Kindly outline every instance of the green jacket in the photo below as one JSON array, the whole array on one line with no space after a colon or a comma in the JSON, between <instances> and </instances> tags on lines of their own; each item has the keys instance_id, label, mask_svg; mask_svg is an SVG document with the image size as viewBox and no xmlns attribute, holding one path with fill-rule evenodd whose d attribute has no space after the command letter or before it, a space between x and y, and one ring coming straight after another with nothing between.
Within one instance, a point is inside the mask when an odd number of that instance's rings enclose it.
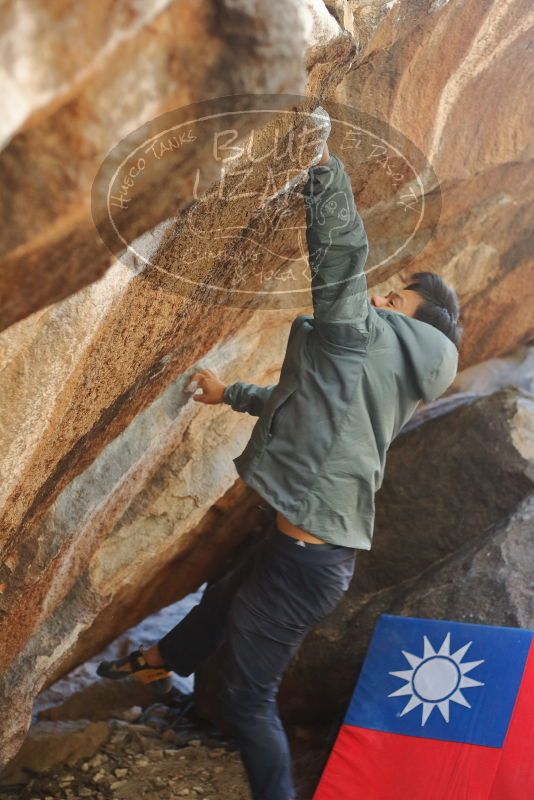
<instances>
[{"instance_id":1,"label":"green jacket","mask_svg":"<svg viewBox=\"0 0 534 800\"><path fill-rule=\"evenodd\" d=\"M382 484L387 448L413 414L421 400L428 403L442 394L455 378L459 353L451 340L432 326L397 312L373 307L368 300L364 266L368 253L368 241L343 162L333 154L327 165L312 167L304 191L312 288L313 315L300 315L292 322L278 384L264 387L238 381L226 387L223 400L235 410L258 416L247 446L234 461L239 476L277 510L297 526L329 542L366 550L371 548L375 512L374 495Z\"/></svg>"}]
</instances>

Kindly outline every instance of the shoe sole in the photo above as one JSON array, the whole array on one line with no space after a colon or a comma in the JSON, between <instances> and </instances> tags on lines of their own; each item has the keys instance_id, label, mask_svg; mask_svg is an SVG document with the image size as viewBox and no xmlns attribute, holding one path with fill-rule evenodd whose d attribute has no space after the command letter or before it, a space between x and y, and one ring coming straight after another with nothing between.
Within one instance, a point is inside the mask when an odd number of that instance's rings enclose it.
<instances>
[{"instance_id":1,"label":"shoe sole","mask_svg":"<svg viewBox=\"0 0 534 800\"><path fill-rule=\"evenodd\" d=\"M163 686L168 688L163 691L164 694L172 688L172 681L171 674L168 670L155 668L150 670L142 670L135 672L129 669L118 668L113 671L109 671L111 666L110 662L102 662L97 667L96 672L99 677L106 678L112 680L119 680L131 677L136 681L142 684L147 685L159 684L158 690Z\"/></svg>"},{"instance_id":2,"label":"shoe sole","mask_svg":"<svg viewBox=\"0 0 534 800\"><path fill-rule=\"evenodd\" d=\"M154 669L152 670L146 670L130 673L131 676L137 681L144 684L149 684L158 681L162 681L171 677L171 675L167 670L161 669Z\"/></svg>"}]
</instances>

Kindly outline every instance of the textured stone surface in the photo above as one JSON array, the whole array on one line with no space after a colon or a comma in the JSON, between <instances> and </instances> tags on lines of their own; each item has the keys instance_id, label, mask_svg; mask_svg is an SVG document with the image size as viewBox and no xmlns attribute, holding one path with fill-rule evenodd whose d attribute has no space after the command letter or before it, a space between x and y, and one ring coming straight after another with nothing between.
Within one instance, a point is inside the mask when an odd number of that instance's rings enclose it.
<instances>
[{"instance_id":1,"label":"textured stone surface","mask_svg":"<svg viewBox=\"0 0 534 800\"><path fill-rule=\"evenodd\" d=\"M395 265L398 272L387 288L396 287L417 270L429 269L440 273L457 288L462 304L465 338L460 361L461 368L505 352L534 336L534 298L532 228L534 190L531 125L527 109L532 81L529 52L534 14L530 0L504 0L500 2L443 2L439 0L349 0L335 3L339 16L349 16L361 49L357 60L337 94L362 111L380 117L411 139L425 154L436 173L443 198L442 212L431 242L411 263ZM387 237L388 209L377 206L385 223L379 236Z\"/></svg>"},{"instance_id":2,"label":"textured stone surface","mask_svg":"<svg viewBox=\"0 0 534 800\"><path fill-rule=\"evenodd\" d=\"M504 516L534 489L534 402L532 397L512 389L504 389L483 397L461 394L439 401L434 406L414 417L390 448L383 485L376 496L376 520L372 551L360 554L354 583L361 594L372 592L414 576L439 559L453 552L465 542Z\"/></svg>"},{"instance_id":3,"label":"textured stone surface","mask_svg":"<svg viewBox=\"0 0 534 800\"><path fill-rule=\"evenodd\" d=\"M33 774L41 774L53 771L58 765L73 763L83 758L90 758L110 736L110 727L105 721L93 722L85 720L55 722L47 721L40 722L33 726L30 733L16 757L0 777L0 783L9 785L28 782Z\"/></svg>"},{"instance_id":4,"label":"textured stone surface","mask_svg":"<svg viewBox=\"0 0 534 800\"><path fill-rule=\"evenodd\" d=\"M534 627L534 564L531 555L534 544L534 495L530 495L510 515L416 578L376 594L367 600L353 594L351 590L326 621L308 635L284 677L279 696L285 719L311 719L328 718L344 709L352 693L378 615L382 613L438 619L450 619L465 622L528 628Z\"/></svg>"},{"instance_id":5,"label":"textured stone surface","mask_svg":"<svg viewBox=\"0 0 534 800\"><path fill-rule=\"evenodd\" d=\"M121 138L158 115L202 100L244 93L323 93L337 84L352 56L352 44L318 0L301 3L278 0L265 4L256 0L155 0L148 2L100 3L98 8L80 5L74 11L60 3L39 4L29 0L24 3L7 2L4 6L0 58L5 92L13 100L12 113L4 117L4 149L0 157L0 207L4 222L0 244L0 329L52 302L65 297L98 278L112 262L110 254L97 235L90 216L91 185L103 158ZM189 147L176 175L163 170L137 216L135 236L150 230L174 208L177 213L186 201L184 191L201 159L201 153Z\"/></svg>"},{"instance_id":6,"label":"textured stone surface","mask_svg":"<svg viewBox=\"0 0 534 800\"><path fill-rule=\"evenodd\" d=\"M1 205L5 218L2 265L4 324L21 319L1 334L2 381L0 570L2 706L9 709L2 759L14 752L27 725L33 696L46 684L153 610L198 587L255 523L257 498L238 485L231 460L244 446L254 420L238 417L227 407L211 409L195 403L182 392L195 368L215 368L224 380L276 381L292 313L262 314L214 305L201 291L188 299L141 273L134 262L115 262L97 283L111 261L89 219L90 188L97 167L110 147L133 128L167 110L207 97L244 92L326 92L336 85L354 58L354 44L319 2L263 4L247 0L229 2L133 4L92 15L90 26L83 8L73 15L51 5L39 11L39 24L18 24L32 6L8 8L11 25L3 41L4 76L12 91L26 98L26 110L6 122ZM163 248L167 262L183 248L188 235L156 228L164 204L172 198L174 215L182 209L175 185L162 174L137 223L142 252L150 254ZM197 254L207 275L221 268L221 254L212 255L208 244ZM70 34L87 27L87 40L78 48L70 48ZM193 165L186 160L176 178L186 183ZM268 122L258 147L268 148L271 134ZM232 525L232 506L241 507L240 526ZM16 55L25 60L27 71L14 71ZM58 41L65 41L65 61L59 65ZM218 214L217 203L212 201L205 215ZM258 186L265 182L264 167L257 170ZM145 585L143 604L139 602L139 585ZM287 132L294 121L284 116Z\"/></svg>"},{"instance_id":7,"label":"textured stone surface","mask_svg":"<svg viewBox=\"0 0 534 800\"><path fill-rule=\"evenodd\" d=\"M28 717L32 698L41 687L102 647L107 642L147 614L195 589L221 567L224 557L251 531L261 515L257 508L258 497L239 482L234 487L235 473L231 460L244 445L255 419L237 415L227 406L209 408L182 398L183 378L172 386L101 453L90 468L67 486L37 526L31 530L10 569L3 565L7 580L2 600L5 612L2 634L3 675L0 698L9 712L10 729L17 738ZM251 379L261 383L272 382L272 368L263 366L260 361L270 352L274 364L284 349L287 327L281 324L268 330L242 329L242 351L237 338L225 352L214 350L202 365L213 367L229 380L235 378L236 360ZM34 670L35 658L39 658L39 671ZM143 603L138 598L143 585Z\"/></svg>"},{"instance_id":8,"label":"textured stone surface","mask_svg":"<svg viewBox=\"0 0 534 800\"><path fill-rule=\"evenodd\" d=\"M97 456L88 469L65 486L40 522L28 531L20 551L4 565L4 574L9 580L9 590L3 596L5 609L10 598L17 598L22 587L42 592L39 602L45 602L44 617L60 599L56 592L64 592L66 573L60 573L60 586L55 585L50 572L43 574L43 570L54 567L60 559L72 579L84 569L101 543L106 555L94 555L93 583L104 593L110 592L110 580L117 589L119 563L110 558L111 551L121 547L124 577L130 574L129 562L134 556L137 538L146 555L157 553L156 532L164 554L166 538L175 545L179 527L183 525L189 530L202 520L207 510L235 481L231 460L245 444L254 421L253 417L236 415L226 406L208 408L194 402L182 391L191 373L189 369L186 375L171 383L167 389ZM216 347L197 365L213 368L227 381L246 375L260 383L272 382L277 373L287 336L287 324L279 321L269 329L260 327L257 318L227 345ZM140 551L136 556L141 569L150 570ZM32 468L21 473L36 478L35 459ZM152 520L153 534L148 538L146 517ZM207 452L209 460L196 459L194 455ZM32 596L25 592L26 608L32 603ZM31 408L28 404L28 428L31 428ZM48 453L41 451L43 459L51 455L51 448ZM24 467L19 450L18 465ZM110 533L115 525L117 533Z\"/></svg>"},{"instance_id":9,"label":"textured stone surface","mask_svg":"<svg viewBox=\"0 0 534 800\"><path fill-rule=\"evenodd\" d=\"M132 708L141 708L149 706L158 700L148 686L142 684L131 677L123 681L115 682L97 679L94 683L74 693L66 700L58 705L40 711L38 717L42 721L59 721L84 719L94 721L103 721L127 711Z\"/></svg>"}]
</instances>

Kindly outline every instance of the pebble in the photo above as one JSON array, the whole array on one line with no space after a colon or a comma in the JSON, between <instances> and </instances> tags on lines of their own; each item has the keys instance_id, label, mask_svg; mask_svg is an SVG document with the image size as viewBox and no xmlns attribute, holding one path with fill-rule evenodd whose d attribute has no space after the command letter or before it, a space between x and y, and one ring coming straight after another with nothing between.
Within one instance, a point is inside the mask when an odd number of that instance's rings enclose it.
<instances>
[{"instance_id":1,"label":"pebble","mask_svg":"<svg viewBox=\"0 0 534 800\"><path fill-rule=\"evenodd\" d=\"M93 793L92 790L86 787L83 787L79 789L79 793L80 797L91 797Z\"/></svg>"},{"instance_id":2,"label":"pebble","mask_svg":"<svg viewBox=\"0 0 534 800\"><path fill-rule=\"evenodd\" d=\"M161 739L167 742L175 742L179 741L180 737L176 734L176 732L171 729L166 729L161 735Z\"/></svg>"},{"instance_id":3,"label":"pebble","mask_svg":"<svg viewBox=\"0 0 534 800\"><path fill-rule=\"evenodd\" d=\"M209 751L209 757L215 759L215 758L219 758L225 754L225 749L223 748L215 748Z\"/></svg>"},{"instance_id":4,"label":"pebble","mask_svg":"<svg viewBox=\"0 0 534 800\"><path fill-rule=\"evenodd\" d=\"M84 773L85 772L89 771L90 766L88 762L84 762L83 764L82 762L81 769ZM46 798L44 799L46 800Z\"/></svg>"},{"instance_id":5,"label":"pebble","mask_svg":"<svg viewBox=\"0 0 534 800\"><path fill-rule=\"evenodd\" d=\"M149 760L142 756L138 758L136 758L136 765L140 767L146 767L150 764Z\"/></svg>"},{"instance_id":6,"label":"pebble","mask_svg":"<svg viewBox=\"0 0 534 800\"><path fill-rule=\"evenodd\" d=\"M100 770L94 774L92 778L93 782L98 783L105 779L106 775L107 774Z\"/></svg>"},{"instance_id":7,"label":"pebble","mask_svg":"<svg viewBox=\"0 0 534 800\"><path fill-rule=\"evenodd\" d=\"M150 749L146 751L146 756L150 759L155 760L159 760L163 758L163 753L161 750L157 749Z\"/></svg>"},{"instance_id":8,"label":"pebble","mask_svg":"<svg viewBox=\"0 0 534 800\"><path fill-rule=\"evenodd\" d=\"M91 767L98 767L105 763L108 759L107 755L98 753L88 762Z\"/></svg>"},{"instance_id":9,"label":"pebble","mask_svg":"<svg viewBox=\"0 0 534 800\"><path fill-rule=\"evenodd\" d=\"M114 775L119 779L125 778L129 773L128 769L124 768L116 768L114 771Z\"/></svg>"},{"instance_id":10,"label":"pebble","mask_svg":"<svg viewBox=\"0 0 534 800\"><path fill-rule=\"evenodd\" d=\"M177 793L178 796L186 796L190 794L190 790L187 788L186 788L179 790Z\"/></svg>"},{"instance_id":11,"label":"pebble","mask_svg":"<svg viewBox=\"0 0 534 800\"><path fill-rule=\"evenodd\" d=\"M144 723L138 722L134 724L122 720L115 719L111 720L114 731L120 733L129 734L127 733L146 734L152 736L154 735L154 730L149 726Z\"/></svg>"},{"instance_id":12,"label":"pebble","mask_svg":"<svg viewBox=\"0 0 534 800\"><path fill-rule=\"evenodd\" d=\"M200 739L192 739L188 741L188 745L193 747L197 747L201 746L202 743Z\"/></svg>"},{"instance_id":13,"label":"pebble","mask_svg":"<svg viewBox=\"0 0 534 800\"><path fill-rule=\"evenodd\" d=\"M120 780L114 782L110 784L110 790L115 790L123 786L126 782L122 780Z\"/></svg>"},{"instance_id":14,"label":"pebble","mask_svg":"<svg viewBox=\"0 0 534 800\"><path fill-rule=\"evenodd\" d=\"M114 711L112 715L113 718L122 720L128 722L134 722L142 716L143 710L140 706L134 706L130 708Z\"/></svg>"}]
</instances>

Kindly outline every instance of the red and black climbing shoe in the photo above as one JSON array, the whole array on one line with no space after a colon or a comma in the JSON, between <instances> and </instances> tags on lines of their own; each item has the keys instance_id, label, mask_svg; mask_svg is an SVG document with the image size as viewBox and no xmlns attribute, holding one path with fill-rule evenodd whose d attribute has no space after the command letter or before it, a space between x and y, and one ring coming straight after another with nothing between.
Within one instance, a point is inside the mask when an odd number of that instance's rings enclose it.
<instances>
[{"instance_id":1,"label":"red and black climbing shoe","mask_svg":"<svg viewBox=\"0 0 534 800\"><path fill-rule=\"evenodd\" d=\"M118 680L130 677L139 682L147 685L158 694L167 694L172 688L172 679L169 665L152 666L145 660L142 648L134 651L125 657L110 661L103 661L98 666L96 672L101 677Z\"/></svg>"}]
</instances>

